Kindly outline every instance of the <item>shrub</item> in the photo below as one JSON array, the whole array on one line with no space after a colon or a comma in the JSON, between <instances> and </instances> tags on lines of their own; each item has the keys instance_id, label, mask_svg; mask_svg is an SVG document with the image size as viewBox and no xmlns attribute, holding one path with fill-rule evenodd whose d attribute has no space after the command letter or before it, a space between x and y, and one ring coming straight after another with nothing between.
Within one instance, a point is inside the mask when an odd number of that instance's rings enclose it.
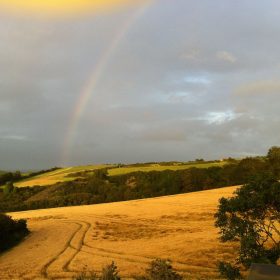
<instances>
[{"instance_id":1,"label":"shrub","mask_svg":"<svg viewBox=\"0 0 280 280\"><path fill-rule=\"evenodd\" d=\"M146 275L142 276L135 277L136 280L181 280L183 279L181 275L174 271L172 266L170 260L161 259L157 259L153 261L152 261L149 268L146 271Z\"/></svg>"},{"instance_id":2,"label":"shrub","mask_svg":"<svg viewBox=\"0 0 280 280\"><path fill-rule=\"evenodd\" d=\"M77 276L72 279L77 280L121 280L120 275L119 277L117 267L114 262L111 263L103 268L100 276L99 278L95 272L88 272L84 271L82 272Z\"/></svg>"},{"instance_id":3,"label":"shrub","mask_svg":"<svg viewBox=\"0 0 280 280\"><path fill-rule=\"evenodd\" d=\"M218 266L221 276L224 277L229 280L237 280L242 279L239 269L239 268L236 267L231 265L230 263L222 262L220 262Z\"/></svg>"},{"instance_id":4,"label":"shrub","mask_svg":"<svg viewBox=\"0 0 280 280\"><path fill-rule=\"evenodd\" d=\"M4 251L4 250L8 249L16 244L24 237L29 233L29 230L27 229L26 220L21 219L19 220L14 220L9 216L0 213L0 252Z\"/></svg>"},{"instance_id":5,"label":"shrub","mask_svg":"<svg viewBox=\"0 0 280 280\"><path fill-rule=\"evenodd\" d=\"M111 264L104 267L102 271L102 274L100 280L120 280L121 278L119 277L117 267L113 261Z\"/></svg>"},{"instance_id":6,"label":"shrub","mask_svg":"<svg viewBox=\"0 0 280 280\"><path fill-rule=\"evenodd\" d=\"M98 278L96 273L94 272L88 272L84 271L80 273L80 274L73 278L73 280L97 280L100 278Z\"/></svg>"}]
</instances>

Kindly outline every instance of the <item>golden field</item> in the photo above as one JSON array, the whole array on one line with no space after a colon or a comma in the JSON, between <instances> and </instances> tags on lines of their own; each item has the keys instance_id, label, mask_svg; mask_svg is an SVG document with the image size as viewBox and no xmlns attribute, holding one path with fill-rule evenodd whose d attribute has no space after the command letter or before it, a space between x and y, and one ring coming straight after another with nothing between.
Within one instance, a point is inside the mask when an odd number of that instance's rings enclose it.
<instances>
[{"instance_id":1,"label":"golden field","mask_svg":"<svg viewBox=\"0 0 280 280\"><path fill-rule=\"evenodd\" d=\"M143 273L148 264L155 258L170 258L173 262L174 268L184 274L187 279L217 279L216 264L218 260L234 258L235 244L221 244L218 239L218 231L214 226L214 220L213 216L217 208L219 198L231 196L236 187L228 187L213 190L155 198L113 203L84 206L69 207L19 212L11 214L14 219L26 218L31 233L22 243L0 256L0 279L71 279L76 273L85 269L99 272L103 266L114 260L119 268L121 276L129 280L132 276Z\"/></svg>"}]
</instances>

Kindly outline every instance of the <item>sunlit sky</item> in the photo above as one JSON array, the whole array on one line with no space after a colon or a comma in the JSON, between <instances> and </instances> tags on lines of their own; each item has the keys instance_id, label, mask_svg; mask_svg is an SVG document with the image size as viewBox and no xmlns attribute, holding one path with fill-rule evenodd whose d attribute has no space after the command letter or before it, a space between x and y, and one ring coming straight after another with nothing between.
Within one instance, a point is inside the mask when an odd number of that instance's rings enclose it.
<instances>
[{"instance_id":1,"label":"sunlit sky","mask_svg":"<svg viewBox=\"0 0 280 280\"><path fill-rule=\"evenodd\" d=\"M279 115L280 93L280 1L238 0L234 1L216 0L193 1L185 0L152 0L142 1L126 0L96 1L92 0L50 1L28 0L0 0L0 169L37 169L55 166L113 162L136 162L180 160L187 161L197 158L216 159L230 156L237 157L264 154L271 145L280 145Z\"/></svg>"}]
</instances>

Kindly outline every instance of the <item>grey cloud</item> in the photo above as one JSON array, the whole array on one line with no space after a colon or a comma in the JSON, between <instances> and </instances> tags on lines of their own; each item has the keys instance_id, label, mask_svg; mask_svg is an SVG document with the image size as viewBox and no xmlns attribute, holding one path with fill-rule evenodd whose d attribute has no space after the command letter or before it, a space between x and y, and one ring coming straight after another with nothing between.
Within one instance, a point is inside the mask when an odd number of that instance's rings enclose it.
<instances>
[{"instance_id":1,"label":"grey cloud","mask_svg":"<svg viewBox=\"0 0 280 280\"><path fill-rule=\"evenodd\" d=\"M230 63L235 63L237 59L236 58L234 55L226 51L220 51L216 53L217 58L221 60L223 60Z\"/></svg>"},{"instance_id":2,"label":"grey cloud","mask_svg":"<svg viewBox=\"0 0 280 280\"><path fill-rule=\"evenodd\" d=\"M253 82L241 86L236 90L236 94L241 95L258 95L275 94L279 94L280 92L280 82L276 80L271 80L259 81L260 80Z\"/></svg>"},{"instance_id":3,"label":"grey cloud","mask_svg":"<svg viewBox=\"0 0 280 280\"><path fill-rule=\"evenodd\" d=\"M63 147L77 101L94 72L108 51L112 50L80 119L66 164L81 164L93 162L125 162L167 160L187 160L199 157L216 158L265 153L268 147L279 143L279 86L280 62L279 46L280 19L278 13L280 6L277 0L259 1L209 1L162 0L156 2L131 24L117 45L114 41L140 7L132 7L111 13L72 19L53 20L18 17L1 12L0 29L0 168L38 168L60 164Z\"/></svg>"}]
</instances>

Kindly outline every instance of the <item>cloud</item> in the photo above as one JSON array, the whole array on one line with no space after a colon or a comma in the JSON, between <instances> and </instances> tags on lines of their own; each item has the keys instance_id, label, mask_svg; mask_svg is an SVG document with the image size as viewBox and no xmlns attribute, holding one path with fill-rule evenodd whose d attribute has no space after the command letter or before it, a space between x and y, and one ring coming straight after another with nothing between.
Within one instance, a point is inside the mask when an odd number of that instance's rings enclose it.
<instances>
[{"instance_id":1,"label":"cloud","mask_svg":"<svg viewBox=\"0 0 280 280\"><path fill-rule=\"evenodd\" d=\"M181 58L185 59L190 60L198 59L199 58L200 50L197 48L192 48L190 49L185 51L181 56Z\"/></svg>"},{"instance_id":2,"label":"cloud","mask_svg":"<svg viewBox=\"0 0 280 280\"><path fill-rule=\"evenodd\" d=\"M132 15L138 12L139 7L134 6L109 13L98 13L93 16L55 20L13 16L0 10L0 114L1 140L0 151L1 157L0 168L42 168L59 164L70 120L80 95L108 49L112 48L110 57L103 70L79 121L73 145L69 152L70 160L64 164L82 164L90 162L114 162L168 160L185 160L197 158L218 158L250 153L255 154L265 153L271 144L280 144L279 120L280 87L278 80L279 74L280 18L276 12L280 7L279 1L245 1L239 0L225 4L222 0L193 1L176 0L176 5L171 1L164 0L155 2L132 25L128 26ZM123 30L127 30L118 43L113 42ZM24 135L28 141L19 140ZM7 138L19 138L12 141Z\"/></svg>"},{"instance_id":3,"label":"cloud","mask_svg":"<svg viewBox=\"0 0 280 280\"><path fill-rule=\"evenodd\" d=\"M135 137L135 139L147 141L158 142L178 142L185 141L186 139L186 135L183 130L179 129L181 128L171 127L167 126L167 127L145 129L140 132L140 135Z\"/></svg>"},{"instance_id":4,"label":"cloud","mask_svg":"<svg viewBox=\"0 0 280 280\"><path fill-rule=\"evenodd\" d=\"M241 86L234 92L238 95L261 95L274 94L278 94L280 97L280 82L276 80L264 80L262 81L255 81Z\"/></svg>"},{"instance_id":5,"label":"cloud","mask_svg":"<svg viewBox=\"0 0 280 280\"><path fill-rule=\"evenodd\" d=\"M6 140L23 141L28 141L28 138L26 136L22 135L5 135L1 136L0 134L0 139Z\"/></svg>"},{"instance_id":6,"label":"cloud","mask_svg":"<svg viewBox=\"0 0 280 280\"><path fill-rule=\"evenodd\" d=\"M221 124L232 121L240 116L240 114L236 114L235 112L231 110L226 110L228 111L216 112L208 112L204 119L210 124Z\"/></svg>"},{"instance_id":7,"label":"cloud","mask_svg":"<svg viewBox=\"0 0 280 280\"><path fill-rule=\"evenodd\" d=\"M216 53L217 58L220 60L228 62L233 64L234 63L237 61L236 57L232 54L226 51L220 51Z\"/></svg>"}]
</instances>

